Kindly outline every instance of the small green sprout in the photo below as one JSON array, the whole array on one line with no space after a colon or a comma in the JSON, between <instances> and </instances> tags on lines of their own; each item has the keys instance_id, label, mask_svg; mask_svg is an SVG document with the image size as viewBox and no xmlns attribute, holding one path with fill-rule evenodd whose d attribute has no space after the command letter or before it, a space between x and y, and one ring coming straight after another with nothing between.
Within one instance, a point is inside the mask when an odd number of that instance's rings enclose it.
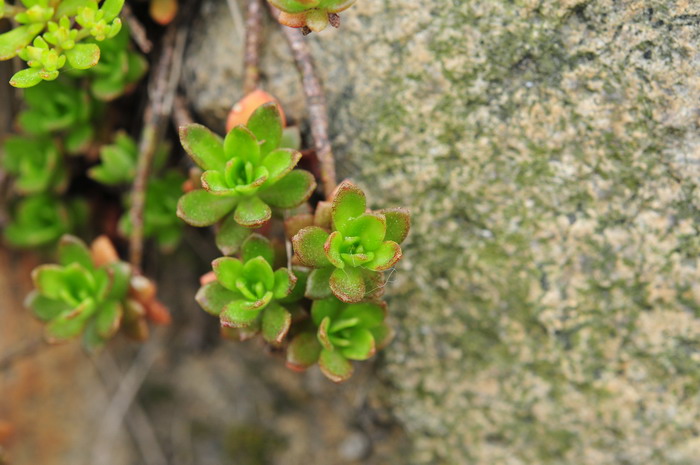
<instances>
[{"instance_id":1,"label":"small green sprout","mask_svg":"<svg viewBox=\"0 0 700 465\"><path fill-rule=\"evenodd\" d=\"M249 333L262 332L263 339L273 345L280 345L289 331L292 321L292 312L280 304L289 304L302 296L291 294L297 281L297 276L286 268L280 268L273 272L274 251L268 240L257 234L251 234L241 246L241 259L229 257L218 258L212 263L216 280L203 285L196 295L196 300L205 311L220 318L222 327L240 328Z\"/></svg>"},{"instance_id":2,"label":"small green sprout","mask_svg":"<svg viewBox=\"0 0 700 465\"><path fill-rule=\"evenodd\" d=\"M293 236L294 251L302 264L316 269L311 273L307 286L307 297L315 299L328 297L331 292L342 301L348 303L361 302L368 294L372 295L382 287L383 279L380 273L393 267L403 255L399 245L407 236L410 226L410 215L405 209L394 209L372 212L366 210L366 198L364 192L352 183L345 181L338 186L329 209L320 209L320 218L315 225L304 227Z\"/></svg>"},{"instance_id":3,"label":"small green sprout","mask_svg":"<svg viewBox=\"0 0 700 465\"><path fill-rule=\"evenodd\" d=\"M301 332L292 339L287 351L287 363L290 368L301 371L318 362L321 370L326 377L335 382L346 381L353 373L353 367L350 361L355 360L359 361L368 359L391 340L391 329L385 324L386 308L384 303L365 302L353 304L346 304L333 297L327 299L314 301L311 310L311 314L314 330Z\"/></svg>"},{"instance_id":4,"label":"small green sprout","mask_svg":"<svg viewBox=\"0 0 700 465\"><path fill-rule=\"evenodd\" d=\"M101 42L117 35L121 29L121 21L118 17L125 0L105 0L99 8L97 2L90 0L64 0L60 1L40 0L21 0L22 5L13 5L11 8L3 2L0 12L0 17L11 17L20 25L7 32L0 35L0 60L7 60L17 56L26 61L29 67L18 72L12 77L10 82L13 86L23 88L34 86L43 80L52 81L57 78L61 69L67 66L73 69L86 69L95 66L100 58L100 47L94 43L87 43L86 38Z\"/></svg>"},{"instance_id":5,"label":"small green sprout","mask_svg":"<svg viewBox=\"0 0 700 465\"><path fill-rule=\"evenodd\" d=\"M5 155L2 162L4 168L15 177L15 188L18 193L25 195L34 194L51 190L56 191L63 191L67 184L67 175L62 156L54 141L47 137L11 136L5 142L4 147Z\"/></svg>"},{"instance_id":6,"label":"small green sprout","mask_svg":"<svg viewBox=\"0 0 700 465\"><path fill-rule=\"evenodd\" d=\"M87 213L87 206L81 201L75 200L63 201L50 194L44 193L27 197L20 200L14 209L11 222L5 227L4 236L9 243L16 247L31 248L38 247L55 243L63 235L84 222Z\"/></svg>"},{"instance_id":7,"label":"small green sprout","mask_svg":"<svg viewBox=\"0 0 700 465\"><path fill-rule=\"evenodd\" d=\"M86 91L73 81L64 79L60 79L27 89L24 93L24 97L27 107L18 117L19 126L28 134L37 136L44 135L53 135L60 132L64 137L64 144L67 152L71 154L79 153L85 150L93 139L94 131L92 121L93 115L98 111L98 107L92 100Z\"/></svg>"},{"instance_id":8,"label":"small green sprout","mask_svg":"<svg viewBox=\"0 0 700 465\"><path fill-rule=\"evenodd\" d=\"M340 21L338 14L347 9L354 4L356 0L269 0L270 4L282 11L278 19L281 24L291 27L298 28L303 28L306 34L311 31L318 32L322 31L330 24L334 27L339 27Z\"/></svg>"},{"instance_id":9,"label":"small green sprout","mask_svg":"<svg viewBox=\"0 0 700 465\"><path fill-rule=\"evenodd\" d=\"M225 237L245 238L246 233L239 228L257 228L269 221L272 215L272 208L290 209L298 206L307 200L315 188L316 183L311 173L303 170L293 170L301 157L300 153L291 149L279 148L283 130L279 110L276 104L270 103L258 108L250 118L246 126L240 125L233 128L223 140L202 125L192 124L180 128L180 138L183 146L189 155L204 172L201 177L203 188L186 193L178 202L178 216L190 225L201 227L213 225L225 219L216 237L220 246L227 246ZM238 244L228 245L228 252L234 252Z\"/></svg>"}]
</instances>

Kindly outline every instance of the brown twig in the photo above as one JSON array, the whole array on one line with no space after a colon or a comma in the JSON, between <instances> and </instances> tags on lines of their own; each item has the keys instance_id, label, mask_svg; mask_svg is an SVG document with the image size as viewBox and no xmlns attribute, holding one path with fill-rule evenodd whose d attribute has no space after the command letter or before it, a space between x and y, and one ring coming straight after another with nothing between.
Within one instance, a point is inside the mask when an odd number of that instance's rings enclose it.
<instances>
[{"instance_id":1,"label":"brown twig","mask_svg":"<svg viewBox=\"0 0 700 465\"><path fill-rule=\"evenodd\" d=\"M302 77L302 82L309 113L311 130L314 142L317 157L320 164L321 178L326 198L330 198L336 187L336 175L335 162L328 134L328 119L327 106L322 84L317 72L314 60L305 39L299 31L285 26L281 26L286 39L291 50L297 67ZM271 8L272 14L276 14L275 10Z\"/></svg>"},{"instance_id":2,"label":"brown twig","mask_svg":"<svg viewBox=\"0 0 700 465\"><path fill-rule=\"evenodd\" d=\"M20 360L34 355L41 349L48 346L48 345L43 337L39 337L26 342L12 349L11 349L0 357L0 373L11 367L15 363Z\"/></svg>"},{"instance_id":3,"label":"brown twig","mask_svg":"<svg viewBox=\"0 0 700 465\"><path fill-rule=\"evenodd\" d=\"M173 107L173 102L182 67L183 54L189 27L185 24L181 24L177 21L170 24L163 40L163 50L149 83L149 104L144 114L143 128L139 145L139 157L137 165L137 170L132 191L132 204L130 212L130 216L132 223L132 232L130 236L130 261L136 270L140 272L143 255L144 228L143 219L147 183L154 156Z\"/></svg>"},{"instance_id":4,"label":"brown twig","mask_svg":"<svg viewBox=\"0 0 700 465\"><path fill-rule=\"evenodd\" d=\"M173 119L173 123L176 129L184 125L192 124L195 120L189 110L186 99L183 95L177 95L174 101L172 119Z\"/></svg>"},{"instance_id":5,"label":"brown twig","mask_svg":"<svg viewBox=\"0 0 700 465\"><path fill-rule=\"evenodd\" d=\"M246 95L253 91L259 86L260 78L260 70L259 66L260 60L260 51L262 35L262 4L261 0L248 0L248 5L246 23L246 33L244 57L244 71L243 94Z\"/></svg>"},{"instance_id":6,"label":"brown twig","mask_svg":"<svg viewBox=\"0 0 700 465\"><path fill-rule=\"evenodd\" d=\"M121 13L121 16L129 27L131 37L139 48L144 54L150 53L153 47L152 42L148 39L145 27L143 25L136 17L133 13L128 3L124 3Z\"/></svg>"}]
</instances>

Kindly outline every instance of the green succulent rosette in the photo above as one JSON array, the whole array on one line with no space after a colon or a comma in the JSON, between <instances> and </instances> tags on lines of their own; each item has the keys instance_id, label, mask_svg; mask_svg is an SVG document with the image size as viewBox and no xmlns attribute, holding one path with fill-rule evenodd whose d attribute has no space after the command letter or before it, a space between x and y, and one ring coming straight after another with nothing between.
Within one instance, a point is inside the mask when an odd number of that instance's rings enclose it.
<instances>
[{"instance_id":1,"label":"green succulent rosette","mask_svg":"<svg viewBox=\"0 0 700 465\"><path fill-rule=\"evenodd\" d=\"M4 237L7 242L16 247L28 248L37 247L53 244L63 235L73 230L79 225L83 223L87 213L87 206L81 201L76 199L64 201L50 194L43 193L21 199L12 210L12 217L10 222L4 230Z\"/></svg>"},{"instance_id":2,"label":"green succulent rosette","mask_svg":"<svg viewBox=\"0 0 700 465\"><path fill-rule=\"evenodd\" d=\"M295 253L302 264L314 269L308 280L306 294L310 299L322 299L334 295L343 302L354 303L379 294L383 287L382 272L393 267L402 257L400 244L408 234L410 226L409 212L400 208L372 212L367 210L365 193L349 181L345 181L338 186L329 209L325 209L325 219L318 220L315 225L304 227L296 233L292 239Z\"/></svg>"},{"instance_id":3,"label":"green succulent rosette","mask_svg":"<svg viewBox=\"0 0 700 465\"><path fill-rule=\"evenodd\" d=\"M335 382L346 381L353 373L352 361L367 360L390 341L392 332L385 322L386 308L385 303L367 302L346 304L334 297L326 299L314 301L311 310L311 318L313 325L313 330L302 331L293 338L287 350L287 363L289 367L298 370L303 370L317 363L325 376Z\"/></svg>"},{"instance_id":4,"label":"green succulent rosette","mask_svg":"<svg viewBox=\"0 0 700 465\"><path fill-rule=\"evenodd\" d=\"M220 318L222 327L240 329L249 336L261 332L264 340L273 345L281 345L288 332L297 309L294 304L303 296L293 292L298 279L296 274L284 267L273 271L274 251L269 241L259 234L251 234L241 246L241 259L230 257L222 257L215 260L212 264L216 280L202 286L196 296L196 300L205 311Z\"/></svg>"},{"instance_id":5,"label":"green succulent rosette","mask_svg":"<svg viewBox=\"0 0 700 465\"><path fill-rule=\"evenodd\" d=\"M59 265L42 265L33 270L32 274L35 290L28 295L25 305L32 310L35 316L46 323L45 332L46 339L50 342L61 342L76 338L82 334L84 345L88 348L95 348L100 346L118 331L125 311L124 307L132 271L130 265L124 262L118 261L101 266L95 266L88 248L80 239L72 236L64 236L59 243Z\"/></svg>"},{"instance_id":6,"label":"green succulent rosette","mask_svg":"<svg viewBox=\"0 0 700 465\"><path fill-rule=\"evenodd\" d=\"M317 185L311 173L303 170L293 170L302 156L297 150L279 147L282 137L282 122L277 104L269 103L258 108L250 118L246 126L241 125L233 128L223 140L204 126L196 124L187 125L180 128L180 138L183 146L194 162L204 171L201 178L203 188L188 192L178 202L177 215L188 224L199 227L210 226L222 221L217 234L217 243L225 254L234 253L249 233L245 228L257 228L269 221L272 215L272 209L292 209L305 202Z\"/></svg>"},{"instance_id":7,"label":"green succulent rosette","mask_svg":"<svg viewBox=\"0 0 700 465\"><path fill-rule=\"evenodd\" d=\"M48 137L10 136L3 145L5 155L2 160L2 164L9 174L15 177L14 189L22 195L28 195L51 191L63 191L67 184L67 174L62 156L54 141Z\"/></svg>"}]
</instances>

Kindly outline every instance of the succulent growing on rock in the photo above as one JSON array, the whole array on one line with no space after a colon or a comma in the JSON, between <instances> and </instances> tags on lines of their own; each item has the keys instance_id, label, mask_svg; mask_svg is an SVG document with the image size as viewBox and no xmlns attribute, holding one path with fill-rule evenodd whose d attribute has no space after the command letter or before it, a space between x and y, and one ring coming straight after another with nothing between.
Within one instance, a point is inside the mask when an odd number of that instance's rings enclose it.
<instances>
[{"instance_id":1,"label":"succulent growing on rock","mask_svg":"<svg viewBox=\"0 0 700 465\"><path fill-rule=\"evenodd\" d=\"M287 363L290 368L302 370L318 362L321 370L328 378L335 382L340 382L349 378L353 372L351 360L366 360L387 344L391 337L391 329L385 324L386 307L383 303L367 302L352 304L346 304L334 297L326 299L314 301L311 310L313 329L301 332L292 339L287 352Z\"/></svg>"},{"instance_id":2,"label":"succulent growing on rock","mask_svg":"<svg viewBox=\"0 0 700 465\"><path fill-rule=\"evenodd\" d=\"M287 209L293 208L305 202L317 185L311 173L303 170L293 170L302 155L298 151L279 147L283 131L280 113L276 104L270 103L259 107L248 120L247 126L240 125L231 129L224 140L205 127L197 124L180 127L180 138L183 146L189 155L204 172L201 177L202 189L196 189L184 195L178 203L178 216L190 225L204 227L225 220L218 234L217 240L230 236L245 237L236 225L248 228L258 228L271 218L272 208ZM231 253L237 247L228 247Z\"/></svg>"},{"instance_id":3,"label":"succulent growing on rock","mask_svg":"<svg viewBox=\"0 0 700 465\"><path fill-rule=\"evenodd\" d=\"M40 265L32 273L35 289L28 296L25 303L39 319L46 322L45 334L48 342L60 342L72 339L82 334L85 347L89 349L101 346L119 330L123 322L129 326L125 331L140 335L144 333L133 330L144 321L148 313L143 305L158 305L151 297L143 299L143 278L134 276L129 264L118 260L110 242L105 238L99 238L90 249L78 238L64 235L59 245L59 265Z\"/></svg>"},{"instance_id":4,"label":"succulent growing on rock","mask_svg":"<svg viewBox=\"0 0 700 465\"><path fill-rule=\"evenodd\" d=\"M354 4L356 0L269 0L271 4L280 10L280 14L278 18L279 22L284 25L295 28L303 28L307 34L310 31L318 32L322 31L330 24L334 27L338 27L340 20L338 14L347 9Z\"/></svg>"},{"instance_id":5,"label":"succulent growing on rock","mask_svg":"<svg viewBox=\"0 0 700 465\"><path fill-rule=\"evenodd\" d=\"M302 228L293 237L294 250L301 264L316 269L311 273L307 286L307 296L314 299L325 298L331 292L342 301L349 303L358 302L381 289L383 281L381 272L392 268L403 254L399 245L407 236L410 225L409 213L403 209L392 209L373 212L367 211L365 195L362 190L345 180L336 190L330 208L326 206L318 209L314 225Z\"/></svg>"},{"instance_id":6,"label":"succulent growing on rock","mask_svg":"<svg viewBox=\"0 0 700 465\"><path fill-rule=\"evenodd\" d=\"M202 285L196 296L197 301L207 313L219 316L222 327L242 328L248 333L256 333L261 330L264 339L271 344L279 345L288 333L292 320L292 313L279 303L287 303L297 281L296 275L284 267L273 271L274 251L267 239L257 234L253 234L246 239L241 247L241 258L223 257L216 259L212 264L216 280Z\"/></svg>"}]
</instances>

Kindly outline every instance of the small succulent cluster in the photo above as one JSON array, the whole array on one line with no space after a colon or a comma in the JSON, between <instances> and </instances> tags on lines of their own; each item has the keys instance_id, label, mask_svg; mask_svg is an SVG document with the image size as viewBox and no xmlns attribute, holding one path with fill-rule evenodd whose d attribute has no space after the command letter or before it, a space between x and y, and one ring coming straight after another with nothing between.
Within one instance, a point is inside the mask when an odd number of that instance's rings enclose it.
<instances>
[{"instance_id":1,"label":"small succulent cluster","mask_svg":"<svg viewBox=\"0 0 700 465\"><path fill-rule=\"evenodd\" d=\"M47 341L54 343L70 340L82 335L83 345L89 350L99 348L121 329L127 335L141 341L148 336L148 321L162 324L168 323L170 318L167 310L155 297L155 285L144 277L133 274L129 264L119 260L109 240L103 237L97 239L89 248L77 237L66 235L61 239L58 250L59 265L41 265L31 273L35 289L28 295L25 305L32 310L35 316L46 323L45 334Z\"/></svg>"},{"instance_id":2,"label":"small succulent cluster","mask_svg":"<svg viewBox=\"0 0 700 465\"><path fill-rule=\"evenodd\" d=\"M12 5L6 4L4 0L0 0L0 18L11 18L19 25L10 31L0 35L0 60L6 60L18 56L27 63L29 67L18 72L12 77L10 82L13 86L23 88L35 86L42 81L51 81L56 79L63 67L79 70L87 69L96 65L100 59L100 47L97 43L113 38L120 32L122 24L118 17L125 0L106 0L99 6L95 0L20 0L22 4Z\"/></svg>"},{"instance_id":3,"label":"small succulent cluster","mask_svg":"<svg viewBox=\"0 0 700 465\"><path fill-rule=\"evenodd\" d=\"M303 33L319 32L325 29L329 24L334 27L339 27L340 23L339 13L347 9L354 4L356 0L268 0L272 5L281 11L278 20L281 24L295 28L302 28Z\"/></svg>"},{"instance_id":4,"label":"small succulent cluster","mask_svg":"<svg viewBox=\"0 0 700 465\"><path fill-rule=\"evenodd\" d=\"M177 169L165 169L170 147L162 146L156 152L146 190L145 203L143 214L144 236L148 238L154 238L163 251L170 251L178 245L182 236L183 226L175 214L178 200L182 193L182 188L185 178ZM118 187L130 186L135 176L138 156L138 149L135 141L125 133L118 132L114 144L103 146L100 150L101 163L88 169L88 176L103 185ZM130 197L126 194L123 199L124 212L118 223L119 233L128 237L132 229L131 219L129 215Z\"/></svg>"},{"instance_id":5,"label":"small succulent cluster","mask_svg":"<svg viewBox=\"0 0 700 465\"><path fill-rule=\"evenodd\" d=\"M294 169L302 156L297 150L283 147L283 124L277 104L269 103L261 106L252 114L246 125L234 126L223 140L205 127L197 124L191 124L180 128L181 143L194 162L203 172L200 179L201 187L191 190L178 201L177 215L191 226L203 227L218 224L216 239L217 244L224 254L229 255L237 250L253 229L261 227L270 221L273 209L279 211L291 209L305 203L317 185L312 174L304 170Z\"/></svg>"},{"instance_id":6,"label":"small succulent cluster","mask_svg":"<svg viewBox=\"0 0 700 465\"><path fill-rule=\"evenodd\" d=\"M189 224L202 227L216 225L216 243L225 256L212 261L213 272L204 277L195 299L206 312L218 316L224 335L244 340L261 334L264 341L277 348L286 350L288 367L300 371L317 363L326 377L337 383L348 379L353 373L352 360L367 360L390 341L391 331L386 322L386 304L380 300L385 284L383 272L392 268L403 255L399 244L409 235L410 219L408 211L400 208L369 212L364 192L349 181L341 182L330 201L319 201L313 213L307 202L316 185L310 173L294 169L302 156L295 149L281 148L283 129L281 112L275 102L267 102L255 109L246 124L234 126L223 140L201 125L191 125L180 128L182 146L202 170L201 187L190 191L179 200L178 215ZM273 218L284 219L280 228L269 224ZM254 231L256 227L273 239L269 239ZM292 247L286 253L281 238Z\"/></svg>"},{"instance_id":7,"label":"small succulent cluster","mask_svg":"<svg viewBox=\"0 0 700 465\"><path fill-rule=\"evenodd\" d=\"M128 30L123 28L113 39L103 42L103 58L98 65L88 70L69 70L56 79L24 90L24 108L17 118L19 133L6 139L1 147L4 154L2 165L13 178L16 193L23 197L13 205L11 222L3 233L8 242L19 247L36 247L54 243L64 234L75 230L85 217L85 201L63 197L71 180L68 157L84 154L96 143L97 126L101 121L106 101L121 95L146 72L147 64L143 57L130 49Z\"/></svg>"}]
</instances>

